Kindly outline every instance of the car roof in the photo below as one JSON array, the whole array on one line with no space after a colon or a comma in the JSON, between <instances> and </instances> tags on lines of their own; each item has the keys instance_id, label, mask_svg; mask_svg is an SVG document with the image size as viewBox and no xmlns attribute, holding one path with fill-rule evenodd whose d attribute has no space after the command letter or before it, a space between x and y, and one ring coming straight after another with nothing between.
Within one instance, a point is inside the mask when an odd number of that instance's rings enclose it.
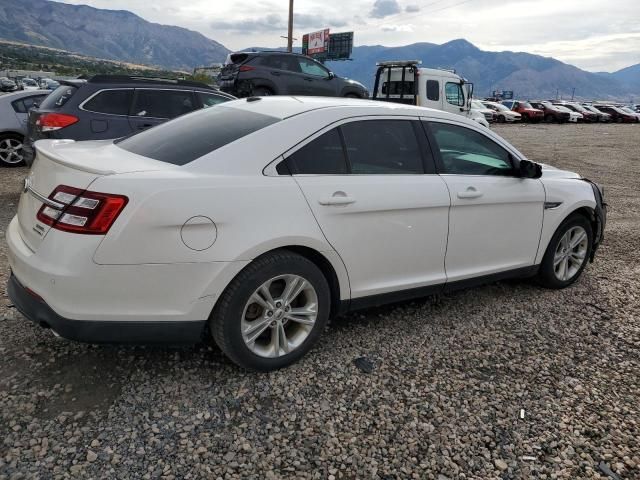
<instances>
[{"instance_id":1,"label":"car roof","mask_svg":"<svg viewBox=\"0 0 640 480\"><path fill-rule=\"evenodd\" d=\"M320 109L361 108L366 115L407 115L414 116L422 114L432 117L439 117L458 120L464 117L439 110L390 102L334 97L290 96L269 96L267 97L251 97L223 103L216 107L223 108L235 108L271 116L282 120L293 116Z\"/></svg>"}]
</instances>

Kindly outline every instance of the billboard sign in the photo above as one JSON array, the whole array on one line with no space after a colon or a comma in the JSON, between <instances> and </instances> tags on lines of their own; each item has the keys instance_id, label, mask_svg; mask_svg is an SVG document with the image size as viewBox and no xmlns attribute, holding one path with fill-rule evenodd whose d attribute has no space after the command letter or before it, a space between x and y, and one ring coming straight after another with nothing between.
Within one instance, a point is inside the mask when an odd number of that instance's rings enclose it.
<instances>
[{"instance_id":1,"label":"billboard sign","mask_svg":"<svg viewBox=\"0 0 640 480\"><path fill-rule=\"evenodd\" d=\"M306 54L309 55L317 54L326 52L328 50L329 42L329 29L325 29L320 31L312 32L304 37L308 37L307 44L307 50ZM305 43L303 38L303 44Z\"/></svg>"},{"instance_id":2,"label":"billboard sign","mask_svg":"<svg viewBox=\"0 0 640 480\"><path fill-rule=\"evenodd\" d=\"M509 100L513 99L514 95L514 91L509 91L501 90L503 91L498 90L494 90L493 93L493 97L498 98L504 99L505 100Z\"/></svg>"}]
</instances>

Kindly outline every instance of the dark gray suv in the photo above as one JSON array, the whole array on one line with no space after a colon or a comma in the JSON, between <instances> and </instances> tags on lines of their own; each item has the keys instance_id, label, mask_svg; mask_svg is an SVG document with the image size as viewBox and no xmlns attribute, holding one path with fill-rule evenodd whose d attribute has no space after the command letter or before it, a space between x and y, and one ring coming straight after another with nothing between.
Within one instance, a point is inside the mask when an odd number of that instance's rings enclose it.
<instances>
[{"instance_id":1,"label":"dark gray suv","mask_svg":"<svg viewBox=\"0 0 640 480\"><path fill-rule=\"evenodd\" d=\"M368 98L370 94L362 84L353 80L338 77L322 64L304 55L275 51L261 51L259 52L243 52L233 53L228 56L226 63L218 77L218 85L222 90L238 97L277 95L299 95Z\"/></svg>"},{"instance_id":2,"label":"dark gray suv","mask_svg":"<svg viewBox=\"0 0 640 480\"><path fill-rule=\"evenodd\" d=\"M233 96L198 82L113 75L99 75L87 80L61 81L61 85L48 96L39 107L32 109L29 114L27 134L23 148L24 161L30 166L34 157L33 143L37 140L46 138L84 140L114 139L132 134L194 110L209 107L222 102L233 100Z\"/></svg>"}]
</instances>

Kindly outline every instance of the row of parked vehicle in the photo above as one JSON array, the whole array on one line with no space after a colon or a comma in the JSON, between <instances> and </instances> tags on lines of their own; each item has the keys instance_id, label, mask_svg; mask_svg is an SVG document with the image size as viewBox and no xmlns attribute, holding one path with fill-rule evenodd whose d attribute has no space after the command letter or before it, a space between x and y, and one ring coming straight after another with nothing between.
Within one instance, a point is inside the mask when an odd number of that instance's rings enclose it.
<instances>
[{"instance_id":1,"label":"row of parked vehicle","mask_svg":"<svg viewBox=\"0 0 640 480\"><path fill-rule=\"evenodd\" d=\"M622 104L583 103L575 101L552 101L548 100L538 101L506 100L500 102L493 99L487 99L482 101L476 99L472 103L472 108L482 112L489 122L509 123L518 122L573 123L617 122L622 123L640 123L640 105L627 106Z\"/></svg>"},{"instance_id":2,"label":"row of parked vehicle","mask_svg":"<svg viewBox=\"0 0 640 480\"><path fill-rule=\"evenodd\" d=\"M59 82L50 78L45 78L35 79L27 77L16 79L11 79L7 77L0 77L0 91L5 93L23 90L55 90L60 84Z\"/></svg>"}]
</instances>

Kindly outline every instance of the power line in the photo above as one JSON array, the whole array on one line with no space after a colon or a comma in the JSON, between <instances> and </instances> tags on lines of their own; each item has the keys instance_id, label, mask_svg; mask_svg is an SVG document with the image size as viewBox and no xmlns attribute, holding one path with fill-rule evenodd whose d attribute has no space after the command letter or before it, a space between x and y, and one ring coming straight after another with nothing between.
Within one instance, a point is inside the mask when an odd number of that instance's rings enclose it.
<instances>
[{"instance_id":1,"label":"power line","mask_svg":"<svg viewBox=\"0 0 640 480\"><path fill-rule=\"evenodd\" d=\"M430 3L424 6L421 6L421 11L417 14L404 17L401 18L404 21L423 16L426 13L422 10L426 7L434 5L448 0L438 0L438 1ZM428 12L429 14L438 12L452 8L471 2L473 0L465 0L449 5L444 6ZM395 14L396 18L402 14Z\"/></svg>"}]
</instances>

